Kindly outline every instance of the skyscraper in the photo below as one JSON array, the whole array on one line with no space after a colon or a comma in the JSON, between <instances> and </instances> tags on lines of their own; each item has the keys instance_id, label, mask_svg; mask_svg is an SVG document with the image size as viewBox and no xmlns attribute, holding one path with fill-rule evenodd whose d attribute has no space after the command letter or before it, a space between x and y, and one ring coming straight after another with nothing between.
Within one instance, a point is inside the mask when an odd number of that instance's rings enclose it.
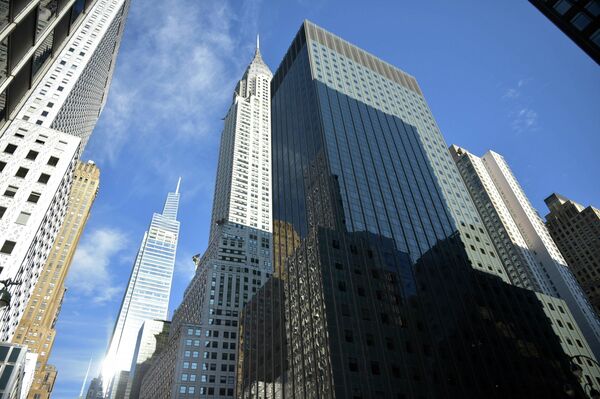
<instances>
[{"instance_id":1,"label":"skyscraper","mask_svg":"<svg viewBox=\"0 0 600 399\"><path fill-rule=\"evenodd\" d=\"M104 363L103 368L104 381L109 387L108 392L111 398L124 397L139 331L145 320L166 319L168 314L168 306L174 268L180 223L177 219L177 215L180 195L179 190L181 178L179 179L175 192L168 193L162 213L154 213L149 228L145 233L135 260Z\"/></svg>"},{"instance_id":2,"label":"skyscraper","mask_svg":"<svg viewBox=\"0 0 600 399\"><path fill-rule=\"evenodd\" d=\"M12 342L27 345L28 350L38 354L36 371L29 397L39 399L46 399L50 397L56 376L56 368L47 364L56 335L55 324L58 317L66 289L64 285L76 248L90 213L91 207L96 197L99 185L100 171L92 161L85 163L78 162L75 171L66 216L38 280L33 293L27 304L27 309L18 326Z\"/></svg>"},{"instance_id":3,"label":"skyscraper","mask_svg":"<svg viewBox=\"0 0 600 399\"><path fill-rule=\"evenodd\" d=\"M306 20L298 32L272 80L273 215L278 257L273 260L278 276L263 287L244 310L236 396L247 398L364 398L564 397L564 384L576 386L577 394L584 394L569 370L570 360L548 318L572 325L578 339L582 337L570 316L555 309L561 301L512 285L496 252L414 78ZM600 375L587 368L585 372L590 378ZM591 354L584 339L582 352Z\"/></svg>"},{"instance_id":4,"label":"skyscraper","mask_svg":"<svg viewBox=\"0 0 600 399\"><path fill-rule=\"evenodd\" d=\"M234 393L238 326L238 318L243 305L248 302L272 272L271 256L272 252L271 185L270 88L272 73L262 59L257 38L256 54L235 89L232 103L226 116L221 141L214 198L210 239L207 250L198 262L196 274L186 290L183 301L174 314L170 334L169 347L145 377L140 397L177 397L181 394L215 395L215 397L232 397ZM204 347L198 347L202 338Z\"/></svg>"},{"instance_id":5,"label":"skyscraper","mask_svg":"<svg viewBox=\"0 0 600 399\"><path fill-rule=\"evenodd\" d=\"M168 337L170 326L170 322L161 320L146 320L143 325L138 334L131 368L130 372L130 376L125 394L125 397L130 399L139 398L141 384L144 376L150 366L151 359L156 353L161 351Z\"/></svg>"},{"instance_id":6,"label":"skyscraper","mask_svg":"<svg viewBox=\"0 0 600 399\"><path fill-rule=\"evenodd\" d=\"M521 285L525 275L536 275L531 279L537 281L536 290L565 300L570 310L596 356L600 358L600 323L594 311L575 278L572 271L549 234L541 218L531 204L503 157L490 150L480 158L457 146L452 146L450 150L461 172L467 187L480 211L498 252L510 271L511 278L515 284Z\"/></svg>"},{"instance_id":7,"label":"skyscraper","mask_svg":"<svg viewBox=\"0 0 600 399\"><path fill-rule=\"evenodd\" d=\"M600 2L597 0L530 0L531 3L593 59L596 63L600 64Z\"/></svg>"},{"instance_id":8,"label":"skyscraper","mask_svg":"<svg viewBox=\"0 0 600 399\"><path fill-rule=\"evenodd\" d=\"M8 72L4 77L0 72L0 120L5 121L0 128L1 151L0 169L4 171L0 177L0 191L7 194L0 198L0 247L0 280L10 279L22 283L8 287L12 297L11 307L0 310L1 329L0 340L7 341L11 340L64 218L76 162L81 155L103 107L111 80L129 6L129 0L78 0L72 1L44 0L39 2L21 1L2 2L0 24L0 61L3 54L8 56Z\"/></svg>"},{"instance_id":9,"label":"skyscraper","mask_svg":"<svg viewBox=\"0 0 600 399\"><path fill-rule=\"evenodd\" d=\"M594 308L597 315L600 315L600 211L592 206L585 207L558 194L553 194L544 200L550 211L546 216L546 226L550 234Z\"/></svg>"}]
</instances>

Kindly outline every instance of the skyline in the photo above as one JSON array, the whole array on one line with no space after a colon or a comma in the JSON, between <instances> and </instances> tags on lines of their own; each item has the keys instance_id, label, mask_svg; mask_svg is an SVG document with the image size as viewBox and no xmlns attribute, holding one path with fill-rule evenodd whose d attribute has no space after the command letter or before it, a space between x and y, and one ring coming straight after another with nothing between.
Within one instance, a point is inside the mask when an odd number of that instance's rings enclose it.
<instances>
[{"instance_id":1,"label":"skyline","mask_svg":"<svg viewBox=\"0 0 600 399\"><path fill-rule=\"evenodd\" d=\"M135 0L132 5L132 16L127 27L121 55L118 62L115 77L115 86L109 97L108 106L90 143L91 149L84 155L84 159L90 158L97 159L103 172L104 180L96 206L92 213L92 218L84 234L79 251L84 250L92 251L99 248L91 248L89 242L95 238L100 238L100 242L111 244L107 246L117 250L117 257L131 257L131 250L135 246L133 241L139 233L139 227L143 222L139 216L149 208L154 207L156 200L148 193L157 190L161 190L171 176L159 175L158 184L139 187L140 180L145 184L149 179L142 172L154 172L153 165L149 165L149 170L145 170L138 165L138 169L125 167L126 163L122 166L118 166L117 158L111 159L98 147L99 143L107 139L106 132L107 126L114 122L111 118L114 112L119 110L118 106L122 100L119 96L122 92L124 83L120 74L127 70L127 62L131 63L131 53L126 52L130 45L132 30L137 29L130 23L140 16L141 10L137 9ZM316 22L344 37L357 43L370 52L418 77L420 83L431 107L442 132L446 137L449 144L455 143L469 148L476 151L491 149L504 153L513 167L517 177L523 184L527 193L540 213L544 214L543 199L552 192L556 191L571 197L580 202L598 204L598 188L588 187L590 194L583 198L572 192L565 192L547 183L552 178L551 173L543 173L536 176L526 169L519 158L519 148L505 148L516 139L512 136L520 137L522 142L527 142L527 134L539 134L545 131L542 117L546 115L546 109L534 101L526 107L515 110L517 119L505 121L505 131L510 132L513 127L517 129L507 136L504 143L497 142L497 138L485 135L479 144L474 140L475 133L471 131L458 133L453 129L448 127L448 119L452 118L455 123L473 123L466 113L450 115L444 109L451 109L455 106L466 103L461 101L440 101L439 89L431 86L431 81L437 80L418 69L409 67L400 59L390 56L390 51L399 51L402 45L387 41L376 42L383 36L374 33L370 43L364 43L368 38L363 29L340 28L335 21L326 22L317 17ZM186 241L185 250L182 243L182 255L178 257L178 264L176 268L179 292L172 295L171 302L171 309L179 304L180 296L183 291L181 287L187 285L193 266L190 258L192 254L201 252L207 243L208 217L212 203L212 191L215 173L217 151L214 150L218 144L219 128L212 128L209 136L193 137L184 137L177 145L185 143L186 151L193 148L188 144L196 142L206 147L200 153L206 152L207 157L198 162L197 158L191 155L180 158L189 158L194 162L186 161L193 166L185 168L186 160L178 160L183 167L174 169L173 173L178 173L186 168L188 175L183 178L190 183L191 190L187 193L183 192L182 211L187 215L183 219L182 234L182 241ZM530 90L539 89L539 82L523 76L508 83L501 83L496 90L496 94L499 98L497 105L482 108L482 114L491 113L500 108L498 104L506 106L508 102L518 102L527 96L531 96ZM276 34L267 32L261 29L263 55L271 68L275 68L284 54L282 48L288 44L302 19L298 17L297 21L288 24L285 29L285 33L280 33L281 39L278 39ZM81 288L76 288L74 283L82 276L71 276L70 285L73 289L75 297L67 294L64 312L59 321L59 329L58 340L64 342L65 335L61 323L65 321L67 310L72 311L69 306L79 293L84 298L94 298L94 287L90 288L91 295L82 292ZM254 39L254 32L244 32L239 40L240 47L231 47L243 53L238 57L242 62L251 55ZM99 221L106 217L111 200L116 192L123 194L121 200L136 204L136 209L121 206L118 201L112 211L114 220L120 220L115 228L113 222L108 223ZM109 287L116 292L120 289L122 294L123 286L122 276L118 275L118 266L123 266L117 259L106 271L117 272L114 280L110 281ZM217 126L226 109L226 100L217 100L213 107L215 111L210 113L212 126ZM121 184L119 174L122 168L126 168L129 173L121 175L127 180L132 180L131 191L127 192L116 191L116 187ZM548 28L546 33L551 34L552 40L556 40L560 33L555 35L548 32L556 28L552 26L545 26L542 16L536 16L533 10L529 10L529 17L539 18L539 26ZM539 165L551 161L553 153L556 157L560 152L550 152L541 159L531 159L532 165ZM580 50L575 47L568 55L577 56L577 61L581 63L581 67L585 70L586 66L585 54L576 54ZM232 61L231 76L238 74L244 68ZM126 146L137 144L130 141L125 143L121 151L129 156L134 155L125 148L135 148ZM234 87L230 79L225 79L227 85L221 90L227 94ZM58 382L55 393L60 399L61 376L59 372ZM588 98L592 100L587 104L591 107L598 95L590 92ZM527 180L536 180L531 184L531 188L542 187L532 192L528 186ZM89 359L89 353L82 353L80 357L85 358L86 366ZM433 68L441 73L444 68L442 63ZM122 242L125 237L129 237L129 244L126 249ZM132 156L134 163L145 158L138 156ZM100 309L106 309L112 303L104 301L104 305ZM559 178L555 183L564 185L568 183ZM81 264L76 260L73 267L81 269ZM534 128L533 132L522 131L525 127ZM598 139L592 135L592 129L590 129L588 139ZM587 157L590 162L598 161L592 157ZM115 315L116 311L112 310L105 313ZM583 81L586 75L576 77ZM58 344L54 356L59 354ZM587 122L592 121L592 128L594 120L592 116ZM535 120L531 111L538 115ZM77 392L81 381L80 379L76 389ZM186 131L185 124L180 129ZM188 2L181 7L190 6ZM585 123L585 121L574 121L578 123ZM192 216L192 207L196 214ZM115 297L120 297L120 293L116 293ZM101 303L106 298L99 298ZM596 78L596 86L600 82ZM524 11L523 6L518 12ZM540 196L536 191L543 192ZM179 156L174 151L174 157ZM481 93L473 90L474 94ZM517 125L511 126L512 121ZM124 249L118 251L119 246ZM81 262L81 253L78 258ZM212 164L211 168L205 167ZM564 117L563 113L558 117ZM493 126L499 131L499 127ZM592 147L592 144L584 147ZM93 299L89 299L93 305ZM57 363L61 362L56 358ZM287 23L282 21L282 25Z\"/></svg>"}]
</instances>

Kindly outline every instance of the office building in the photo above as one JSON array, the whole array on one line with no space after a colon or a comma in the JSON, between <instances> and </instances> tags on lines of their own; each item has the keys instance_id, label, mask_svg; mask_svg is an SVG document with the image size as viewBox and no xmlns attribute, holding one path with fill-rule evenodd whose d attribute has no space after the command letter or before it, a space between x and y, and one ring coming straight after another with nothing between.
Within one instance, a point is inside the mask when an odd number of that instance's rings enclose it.
<instances>
[{"instance_id":1,"label":"office building","mask_svg":"<svg viewBox=\"0 0 600 399\"><path fill-rule=\"evenodd\" d=\"M0 343L0 399L26 399L33 380L36 364L37 354L27 350L27 346L7 343Z\"/></svg>"},{"instance_id":2,"label":"office building","mask_svg":"<svg viewBox=\"0 0 600 399\"><path fill-rule=\"evenodd\" d=\"M550 211L546 216L546 225L551 236L595 310L598 316L600 312L600 210L591 206L585 207L558 194L553 194L544 200Z\"/></svg>"},{"instance_id":3,"label":"office building","mask_svg":"<svg viewBox=\"0 0 600 399\"><path fill-rule=\"evenodd\" d=\"M102 378L100 377L95 377L97 378L93 378L86 394L86 399L103 399L104 397L103 385Z\"/></svg>"},{"instance_id":4,"label":"office building","mask_svg":"<svg viewBox=\"0 0 600 399\"><path fill-rule=\"evenodd\" d=\"M533 207L503 157L491 150L479 158L458 146L451 146L450 150L461 172L467 187L478 207L498 252L513 275L513 280L518 286L522 274L533 274L539 283L535 290L546 294L561 298L565 301L596 356L600 357L600 323L593 309L575 278L571 269L556 246L538 213ZM518 258L515 254L523 255Z\"/></svg>"},{"instance_id":5,"label":"office building","mask_svg":"<svg viewBox=\"0 0 600 399\"><path fill-rule=\"evenodd\" d=\"M130 376L125 394L125 398L139 398L141 383L149 365L149 361L156 352L161 350L168 335L170 326L170 322L161 320L146 320L140 329L137 339L132 363L130 371Z\"/></svg>"},{"instance_id":6,"label":"office building","mask_svg":"<svg viewBox=\"0 0 600 399\"><path fill-rule=\"evenodd\" d=\"M530 0L530 2L595 61L600 65L600 2L597 0Z\"/></svg>"},{"instance_id":7,"label":"office building","mask_svg":"<svg viewBox=\"0 0 600 399\"><path fill-rule=\"evenodd\" d=\"M76 163L76 157L80 144L79 138L64 133L49 130L27 122L19 121L11 123L0 140L0 280L10 279L21 284L8 287L11 294L10 306L0 310L0 341L11 341L28 303L67 210L68 196Z\"/></svg>"},{"instance_id":8,"label":"office building","mask_svg":"<svg viewBox=\"0 0 600 399\"><path fill-rule=\"evenodd\" d=\"M123 398L127 387L130 369L132 365L138 334L145 321L157 319L163 320L167 318L169 300L177 248L180 223L177 219L177 215L180 195L179 190L181 179L179 179L175 192L168 193L162 213L154 213L148 229L145 233L135 260L107 353L103 366L103 378L108 387L108 394L110 398Z\"/></svg>"},{"instance_id":9,"label":"office building","mask_svg":"<svg viewBox=\"0 0 600 399\"><path fill-rule=\"evenodd\" d=\"M29 351L39 354L35 377L30 393L30 398L43 399L48 399L55 381L56 369L52 366L47 365L56 334L55 325L59 314L66 289L64 284L78 243L90 213L91 207L96 197L98 189L100 171L92 161L86 163L78 162L74 172L73 184L70 192L66 216L38 280L33 293L26 306L26 311L18 326L12 342L27 345Z\"/></svg>"},{"instance_id":10,"label":"office building","mask_svg":"<svg viewBox=\"0 0 600 399\"><path fill-rule=\"evenodd\" d=\"M234 396L239 312L272 273L271 162L271 144L270 85L272 73L261 57L258 40L255 55L235 89L232 103L225 118L221 141L214 198L210 239L207 249L201 258L196 258L197 266L196 274L185 292L183 301L174 314L168 346L162 357L146 375L140 397L148 398L155 397L172 398L188 395L212 396L225 398Z\"/></svg>"},{"instance_id":11,"label":"office building","mask_svg":"<svg viewBox=\"0 0 600 399\"><path fill-rule=\"evenodd\" d=\"M0 341L10 341L20 320L64 218L76 162L82 153L105 102L112 75L129 5L129 0L67 0L19 1L13 0L0 7L4 25L0 33L1 50L8 54L8 68L0 87L0 103L3 107L0 117L4 122L0 130L2 149L0 188L3 194L0 213L4 213L0 230L0 246L4 248L0 253L0 279L21 282L9 287L12 299L10 308L0 310L1 329Z\"/></svg>"},{"instance_id":12,"label":"office building","mask_svg":"<svg viewBox=\"0 0 600 399\"><path fill-rule=\"evenodd\" d=\"M415 79L401 71L306 20L271 80L272 119L274 242L293 248L279 248L274 267L283 277L266 284L243 311L236 395L242 398L366 398L564 397L565 386L574 387L581 396L583 388L569 371L570 360L548 318L552 313L545 297L512 284L460 176ZM573 329L560 334L583 339L568 314ZM585 374L596 385L597 370L587 366ZM586 342L582 341L581 353L591 354Z\"/></svg>"}]
</instances>

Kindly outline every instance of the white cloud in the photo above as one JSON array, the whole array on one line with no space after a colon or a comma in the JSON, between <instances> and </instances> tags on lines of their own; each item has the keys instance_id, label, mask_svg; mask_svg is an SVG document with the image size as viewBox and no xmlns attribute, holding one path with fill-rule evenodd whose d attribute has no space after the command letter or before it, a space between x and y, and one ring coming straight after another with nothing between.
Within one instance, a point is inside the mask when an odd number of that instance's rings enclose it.
<instances>
[{"instance_id":1,"label":"white cloud","mask_svg":"<svg viewBox=\"0 0 600 399\"><path fill-rule=\"evenodd\" d=\"M79 244L73 260L67 283L67 287L74 293L88 297L95 303L102 303L120 296L123 288L115 285L111 275L115 274L110 270L111 266L120 253L127 245L129 240L125 234L118 229L110 228L98 228L83 236Z\"/></svg>"},{"instance_id":2,"label":"white cloud","mask_svg":"<svg viewBox=\"0 0 600 399\"><path fill-rule=\"evenodd\" d=\"M538 121L538 116L537 112L527 107L519 109L518 111L512 113L512 119L511 126L515 131L520 132L531 131L537 129Z\"/></svg>"},{"instance_id":3,"label":"white cloud","mask_svg":"<svg viewBox=\"0 0 600 399\"><path fill-rule=\"evenodd\" d=\"M528 97L524 89L531 79L520 79L511 87L505 89L502 99L507 101L509 108L508 116L511 128L518 133L522 133L528 131L533 131L537 130L538 124L538 113L534 109L527 105Z\"/></svg>"},{"instance_id":4,"label":"white cloud","mask_svg":"<svg viewBox=\"0 0 600 399\"><path fill-rule=\"evenodd\" d=\"M252 43L250 33L255 34L258 9L258 1L246 1L240 4L221 1L165 0L132 7L109 99L103 114L101 132L96 133L101 139L92 141L91 158L116 163L123 148L130 141L140 144L137 148L147 153L153 153L178 142L197 143L216 132L211 124L215 115L223 112L251 51L245 43ZM161 163L156 162L154 170L164 170L164 156ZM248 54L239 51L247 48Z\"/></svg>"}]
</instances>

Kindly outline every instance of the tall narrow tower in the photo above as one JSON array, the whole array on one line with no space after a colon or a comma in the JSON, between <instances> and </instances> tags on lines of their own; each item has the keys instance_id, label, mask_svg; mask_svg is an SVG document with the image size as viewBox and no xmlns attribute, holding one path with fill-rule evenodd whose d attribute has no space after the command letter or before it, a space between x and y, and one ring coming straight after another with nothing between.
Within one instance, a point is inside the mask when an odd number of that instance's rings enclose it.
<instances>
[{"instance_id":1,"label":"tall narrow tower","mask_svg":"<svg viewBox=\"0 0 600 399\"><path fill-rule=\"evenodd\" d=\"M187 289L182 303L174 314L168 346L146 375L142 384L140 397L175 398L182 393L233 397L237 355L238 317L242 309L272 273L271 169L270 83L273 75L261 57L258 39L254 57L235 89L233 100L226 117L222 133L208 249L197 263L197 272ZM203 341L203 348L199 348L200 337Z\"/></svg>"},{"instance_id":2,"label":"tall narrow tower","mask_svg":"<svg viewBox=\"0 0 600 399\"><path fill-rule=\"evenodd\" d=\"M160 319L166 319L168 312L168 306L177 247L180 223L176 220L179 201L179 181L176 191L168 193L162 213L154 213L149 228L145 233L138 253L135 260L126 292L124 296L107 355L104 363L103 376L105 383L109 384L111 397L118 397L119 386L126 387L128 375L132 361L138 333L145 320Z\"/></svg>"}]
</instances>

